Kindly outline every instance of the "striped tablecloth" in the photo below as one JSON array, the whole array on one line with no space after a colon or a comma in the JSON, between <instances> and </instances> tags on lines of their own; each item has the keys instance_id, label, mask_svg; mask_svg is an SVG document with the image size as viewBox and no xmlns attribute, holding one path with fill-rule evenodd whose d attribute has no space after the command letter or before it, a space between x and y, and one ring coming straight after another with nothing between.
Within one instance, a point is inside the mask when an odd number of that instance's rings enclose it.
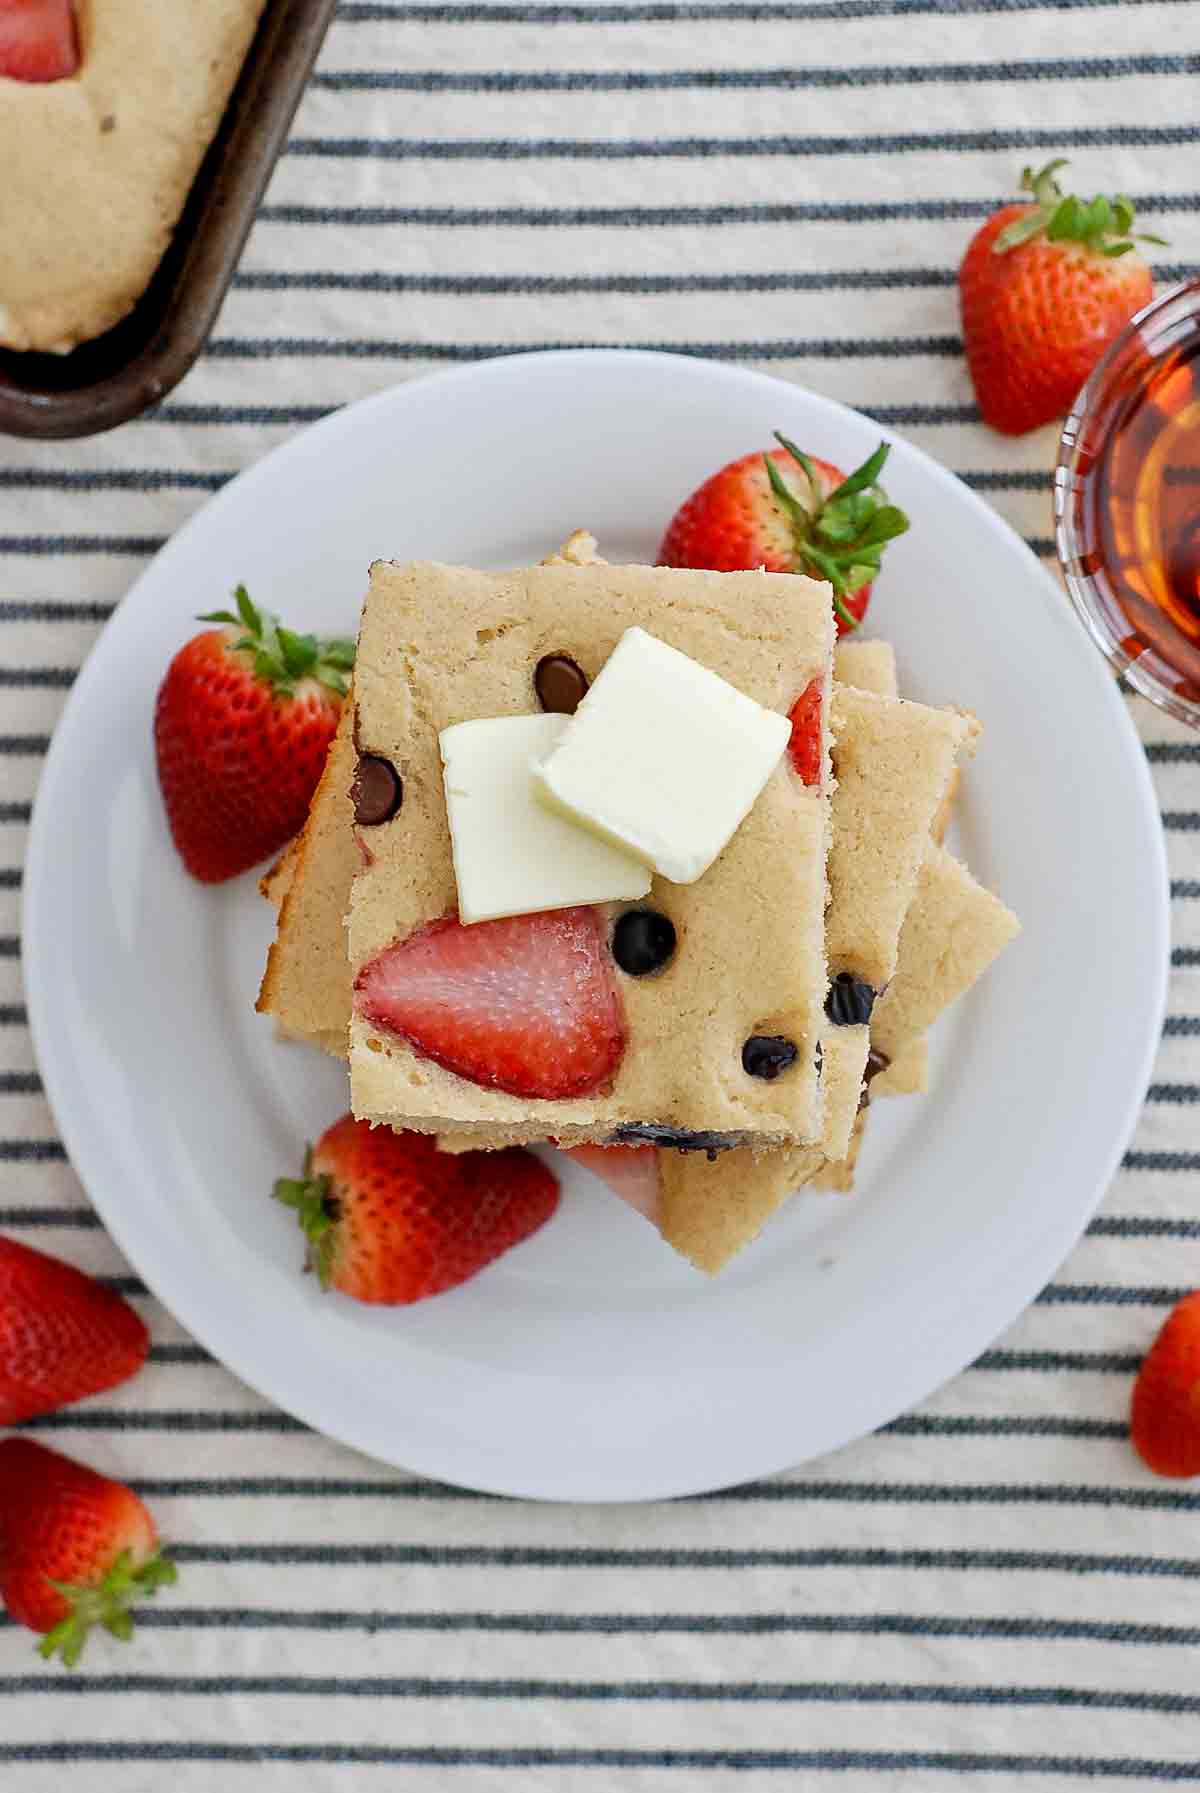
<instances>
[{"instance_id":1,"label":"striped tablecloth","mask_svg":"<svg viewBox=\"0 0 1200 1793\"><path fill-rule=\"evenodd\" d=\"M1200 883L1194 740L1136 704L1167 827L1175 927L1169 1019L1147 1104L1126 1162L1089 1232L1039 1300L965 1375L878 1435L786 1477L710 1498L626 1510L536 1506L476 1497L373 1466L262 1405L131 1284L154 1332L154 1364L128 1389L40 1423L37 1434L134 1483L151 1498L184 1573L125 1650L101 1640L74 1678L38 1664L24 1632L0 1628L0 1786L29 1793L62 1787L70 1762L88 1786L134 1793L363 1788L721 1789L782 1785L1042 1787L1096 1776L1121 1787L1200 1778L1200 1488L1154 1481L1133 1459L1124 1434L1130 1375L1170 1301L1200 1278L1196 1130ZM0 1227L127 1285L129 1271L98 1226L58 1143L31 1054L20 985L21 863L42 754L68 687L108 614L156 547L228 477L327 409L439 365L538 344L663 345L768 368L893 423L981 491L1047 556L1053 430L1010 442L979 426L959 350L953 271L967 237L1031 158L1070 154L1082 188L1126 188L1172 247L1158 253L1164 281L1200 260L1200 5L1194 0L747 0L415 5L346 0L206 356L158 413L95 442L0 447Z\"/></svg>"}]
</instances>

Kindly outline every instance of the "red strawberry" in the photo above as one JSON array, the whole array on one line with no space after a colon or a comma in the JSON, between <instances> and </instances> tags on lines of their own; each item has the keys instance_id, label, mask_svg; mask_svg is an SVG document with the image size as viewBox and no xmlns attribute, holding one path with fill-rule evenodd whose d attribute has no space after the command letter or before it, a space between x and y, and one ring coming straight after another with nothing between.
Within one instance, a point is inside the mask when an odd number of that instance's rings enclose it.
<instances>
[{"instance_id":1,"label":"red strawberry","mask_svg":"<svg viewBox=\"0 0 1200 1793\"><path fill-rule=\"evenodd\" d=\"M129 1605L177 1579L174 1565L160 1553L155 1525L144 1505L130 1489L26 1438L10 1438L0 1443L0 1597L13 1620L45 1635L39 1652L48 1659L60 1650L67 1667L77 1663L92 1625L98 1623L121 1641L128 1641L134 1627Z\"/></svg>"},{"instance_id":2,"label":"red strawberry","mask_svg":"<svg viewBox=\"0 0 1200 1793\"><path fill-rule=\"evenodd\" d=\"M71 0L0 0L0 77L28 83L49 83L71 76L77 72L80 58L76 26Z\"/></svg>"},{"instance_id":3,"label":"red strawberry","mask_svg":"<svg viewBox=\"0 0 1200 1793\"><path fill-rule=\"evenodd\" d=\"M560 1196L556 1179L540 1160L521 1148L453 1154L439 1152L433 1137L372 1126L347 1115L328 1129L306 1155L303 1180L281 1179L274 1185L274 1198L297 1210L309 1247L309 1267L315 1269L322 1283L366 1303L410 1304L463 1283L538 1229L554 1213Z\"/></svg>"},{"instance_id":4,"label":"red strawberry","mask_svg":"<svg viewBox=\"0 0 1200 1793\"><path fill-rule=\"evenodd\" d=\"M236 591L237 615L221 611L200 619L225 625L195 637L176 655L159 690L154 721L158 774L172 836L189 872L206 883L229 879L276 853L303 826L336 727L354 653L352 642L297 635L255 608L243 586Z\"/></svg>"},{"instance_id":5,"label":"red strawberry","mask_svg":"<svg viewBox=\"0 0 1200 1793\"><path fill-rule=\"evenodd\" d=\"M0 1238L0 1425L12 1425L118 1385L134 1374L145 1361L150 1339L142 1320L121 1297L68 1264L10 1239Z\"/></svg>"},{"instance_id":6,"label":"red strawberry","mask_svg":"<svg viewBox=\"0 0 1200 1793\"><path fill-rule=\"evenodd\" d=\"M815 677L797 699L789 714L792 730L789 746L789 754L795 770L807 786L818 786L821 782L824 762L823 745L823 680Z\"/></svg>"},{"instance_id":7,"label":"red strawberry","mask_svg":"<svg viewBox=\"0 0 1200 1793\"><path fill-rule=\"evenodd\" d=\"M1066 163L1060 158L1038 172L1025 168L1020 187L1033 196L1033 204L1011 204L991 216L971 241L959 271L959 294L965 355L983 419L997 431L1019 435L1066 413L1101 356L1133 314L1152 298L1152 274L1135 250L1135 241L1162 244L1160 237L1130 234L1135 210L1127 197L1095 198L1089 204L1062 193L1054 176Z\"/></svg>"},{"instance_id":8,"label":"red strawberry","mask_svg":"<svg viewBox=\"0 0 1200 1793\"><path fill-rule=\"evenodd\" d=\"M765 454L751 453L717 471L684 502L669 525L658 554L659 565L727 571L760 567L773 572L798 572L832 584L839 636L856 627L864 616L885 543L908 528L907 516L889 503L876 482L890 451L884 442L848 479L833 464L809 456L777 432L780 447Z\"/></svg>"},{"instance_id":9,"label":"red strawberry","mask_svg":"<svg viewBox=\"0 0 1200 1793\"><path fill-rule=\"evenodd\" d=\"M624 1025L605 928L595 908L577 907L462 926L454 917L439 920L386 949L359 972L355 988L355 1011L372 1024L403 1037L417 1052L472 1082L525 1098L560 1099L589 1095L609 1084L624 1051Z\"/></svg>"},{"instance_id":10,"label":"red strawberry","mask_svg":"<svg viewBox=\"0 0 1200 1793\"><path fill-rule=\"evenodd\" d=\"M1162 1476L1183 1478L1200 1475L1200 1291L1183 1298L1167 1318L1142 1365L1132 1395L1130 1435L1133 1446L1151 1470Z\"/></svg>"}]
</instances>

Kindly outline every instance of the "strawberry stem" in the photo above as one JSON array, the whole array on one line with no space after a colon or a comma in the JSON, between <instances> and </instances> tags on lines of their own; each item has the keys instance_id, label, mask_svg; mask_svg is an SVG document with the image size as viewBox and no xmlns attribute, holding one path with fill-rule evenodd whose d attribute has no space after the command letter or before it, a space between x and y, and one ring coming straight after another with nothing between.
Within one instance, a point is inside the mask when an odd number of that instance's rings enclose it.
<instances>
[{"instance_id":1,"label":"strawberry stem","mask_svg":"<svg viewBox=\"0 0 1200 1793\"><path fill-rule=\"evenodd\" d=\"M890 502L877 482L891 449L885 441L856 469L827 495L823 493L819 473L812 459L780 432L775 432L777 441L803 473L808 488L809 507L789 485L770 454L763 457L772 492L791 526L797 569L831 584L835 612L848 631L858 627L859 619L849 610L846 600L878 574L884 544L907 530L910 522L904 512Z\"/></svg>"},{"instance_id":2,"label":"strawberry stem","mask_svg":"<svg viewBox=\"0 0 1200 1793\"><path fill-rule=\"evenodd\" d=\"M99 1585L74 1584L46 1578L69 1605L70 1611L42 1638L36 1649L48 1661L58 1654L69 1669L79 1661L91 1629L98 1623L119 1641L130 1641L135 1625L129 1606L138 1599L153 1598L160 1587L174 1584L178 1577L174 1563L159 1551L136 1567L129 1550L119 1554Z\"/></svg>"},{"instance_id":3,"label":"strawberry stem","mask_svg":"<svg viewBox=\"0 0 1200 1793\"><path fill-rule=\"evenodd\" d=\"M355 642L344 638L323 639L311 634L299 634L286 628L275 615L258 610L244 585L239 585L233 593L237 611L221 610L202 614L198 620L242 628L245 632L230 645L229 651L252 654L256 677L282 698L292 698L296 682L311 677L343 698L348 693L348 673L354 665Z\"/></svg>"},{"instance_id":4,"label":"strawberry stem","mask_svg":"<svg viewBox=\"0 0 1200 1793\"><path fill-rule=\"evenodd\" d=\"M322 1288L329 1288L332 1275L335 1237L334 1230L338 1216L338 1206L328 1174L311 1175L312 1157L311 1146L306 1153L303 1178L297 1179L281 1178L275 1182L272 1192L273 1198L296 1212L301 1229L308 1243L307 1267L316 1273Z\"/></svg>"},{"instance_id":5,"label":"strawberry stem","mask_svg":"<svg viewBox=\"0 0 1200 1793\"><path fill-rule=\"evenodd\" d=\"M992 253L1003 254L1043 234L1050 242L1077 242L1110 259L1129 253L1138 241L1166 247L1165 239L1151 234L1132 231L1135 215L1133 204L1125 194L1110 199L1100 194L1087 203L1074 195L1064 194L1056 178L1058 170L1067 166L1066 158L1057 158L1036 172L1028 166L1023 170L1019 190L1031 194L1033 203L999 233L992 245Z\"/></svg>"}]
</instances>

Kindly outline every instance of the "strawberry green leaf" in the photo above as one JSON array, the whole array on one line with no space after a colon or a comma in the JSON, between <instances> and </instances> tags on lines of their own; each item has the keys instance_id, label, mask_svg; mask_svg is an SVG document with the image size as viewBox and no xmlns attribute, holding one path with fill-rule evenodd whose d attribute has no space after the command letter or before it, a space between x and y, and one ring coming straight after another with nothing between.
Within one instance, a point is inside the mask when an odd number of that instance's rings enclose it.
<instances>
[{"instance_id":1,"label":"strawberry green leaf","mask_svg":"<svg viewBox=\"0 0 1200 1793\"><path fill-rule=\"evenodd\" d=\"M1073 195L1064 195L1054 175L1066 162L1060 157L1035 174L1028 167L1022 173L1021 190L1033 194L1034 203L1024 209L993 239L992 252L1002 255L1041 235L1051 242L1076 242L1108 258L1128 253L1135 241L1153 241L1164 247L1161 239L1146 237L1132 231L1135 214L1132 201L1122 193L1110 199L1101 194L1086 202Z\"/></svg>"},{"instance_id":2,"label":"strawberry green leaf","mask_svg":"<svg viewBox=\"0 0 1200 1793\"><path fill-rule=\"evenodd\" d=\"M177 1578L176 1566L158 1551L136 1568L129 1550L119 1554L99 1584L66 1583L46 1577L70 1608L65 1617L44 1636L37 1647L40 1655L49 1660L59 1653L66 1667L76 1666L93 1625L99 1624L119 1641L129 1641L135 1625L128 1607L139 1599L152 1598L161 1586L173 1584Z\"/></svg>"},{"instance_id":3,"label":"strawberry green leaf","mask_svg":"<svg viewBox=\"0 0 1200 1793\"><path fill-rule=\"evenodd\" d=\"M321 644L321 660L327 665L344 670L352 669L355 663L356 645L352 640L336 638Z\"/></svg>"},{"instance_id":4,"label":"strawberry green leaf","mask_svg":"<svg viewBox=\"0 0 1200 1793\"><path fill-rule=\"evenodd\" d=\"M261 635L263 626L260 614L251 600L247 589L244 584L240 584L235 589L234 596L239 615L247 629L254 635Z\"/></svg>"},{"instance_id":5,"label":"strawberry green leaf","mask_svg":"<svg viewBox=\"0 0 1200 1793\"><path fill-rule=\"evenodd\" d=\"M890 453L890 445L882 441L871 456L828 496L827 504L835 504L847 497L862 491L874 485Z\"/></svg>"},{"instance_id":6,"label":"strawberry green leaf","mask_svg":"<svg viewBox=\"0 0 1200 1793\"><path fill-rule=\"evenodd\" d=\"M877 509L859 538L861 542L882 544L906 532L910 526L908 517L900 508L893 505L884 505Z\"/></svg>"},{"instance_id":7,"label":"strawberry green leaf","mask_svg":"<svg viewBox=\"0 0 1200 1793\"><path fill-rule=\"evenodd\" d=\"M796 529L800 531L807 529L810 520L809 515L790 488L786 484L778 467L768 454L763 459L773 494Z\"/></svg>"},{"instance_id":8,"label":"strawberry green leaf","mask_svg":"<svg viewBox=\"0 0 1200 1793\"><path fill-rule=\"evenodd\" d=\"M283 664L289 676L296 679L307 676L315 666L318 658L318 646L316 638L311 635L299 635L279 624L276 631Z\"/></svg>"},{"instance_id":9,"label":"strawberry green leaf","mask_svg":"<svg viewBox=\"0 0 1200 1793\"><path fill-rule=\"evenodd\" d=\"M214 612L198 614L197 620L209 622L218 622L238 627L241 619L232 612L227 610L219 610Z\"/></svg>"},{"instance_id":10,"label":"strawberry green leaf","mask_svg":"<svg viewBox=\"0 0 1200 1793\"><path fill-rule=\"evenodd\" d=\"M774 432L777 441L801 468L808 484L813 511L819 510L823 501L823 486L812 459L794 443L780 432Z\"/></svg>"},{"instance_id":11,"label":"strawberry green leaf","mask_svg":"<svg viewBox=\"0 0 1200 1793\"><path fill-rule=\"evenodd\" d=\"M1038 207L1029 207L1022 216L1009 223L997 236L992 245L992 253L1003 254L1042 233L1045 227L1045 220Z\"/></svg>"},{"instance_id":12,"label":"strawberry green leaf","mask_svg":"<svg viewBox=\"0 0 1200 1793\"><path fill-rule=\"evenodd\" d=\"M308 1267L315 1271L323 1288L328 1287L331 1278L337 1209L332 1193L332 1182L327 1174L301 1179L278 1179L272 1189L273 1198L295 1211L308 1244ZM306 1172L311 1165L311 1155L306 1155Z\"/></svg>"}]
</instances>

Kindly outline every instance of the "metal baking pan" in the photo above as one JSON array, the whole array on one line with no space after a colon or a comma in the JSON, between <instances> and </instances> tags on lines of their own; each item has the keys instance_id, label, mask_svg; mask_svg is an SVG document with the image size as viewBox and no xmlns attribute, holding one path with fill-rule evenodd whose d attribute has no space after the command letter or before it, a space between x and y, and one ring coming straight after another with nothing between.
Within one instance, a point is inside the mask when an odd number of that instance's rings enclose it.
<instances>
[{"instance_id":1,"label":"metal baking pan","mask_svg":"<svg viewBox=\"0 0 1200 1793\"><path fill-rule=\"evenodd\" d=\"M112 429L156 404L183 378L202 348L226 293L258 205L282 148L337 0L269 0L223 118L199 170L171 242L151 282L132 312L111 330L62 356L0 349L0 433L47 439L78 438Z\"/></svg>"}]
</instances>

